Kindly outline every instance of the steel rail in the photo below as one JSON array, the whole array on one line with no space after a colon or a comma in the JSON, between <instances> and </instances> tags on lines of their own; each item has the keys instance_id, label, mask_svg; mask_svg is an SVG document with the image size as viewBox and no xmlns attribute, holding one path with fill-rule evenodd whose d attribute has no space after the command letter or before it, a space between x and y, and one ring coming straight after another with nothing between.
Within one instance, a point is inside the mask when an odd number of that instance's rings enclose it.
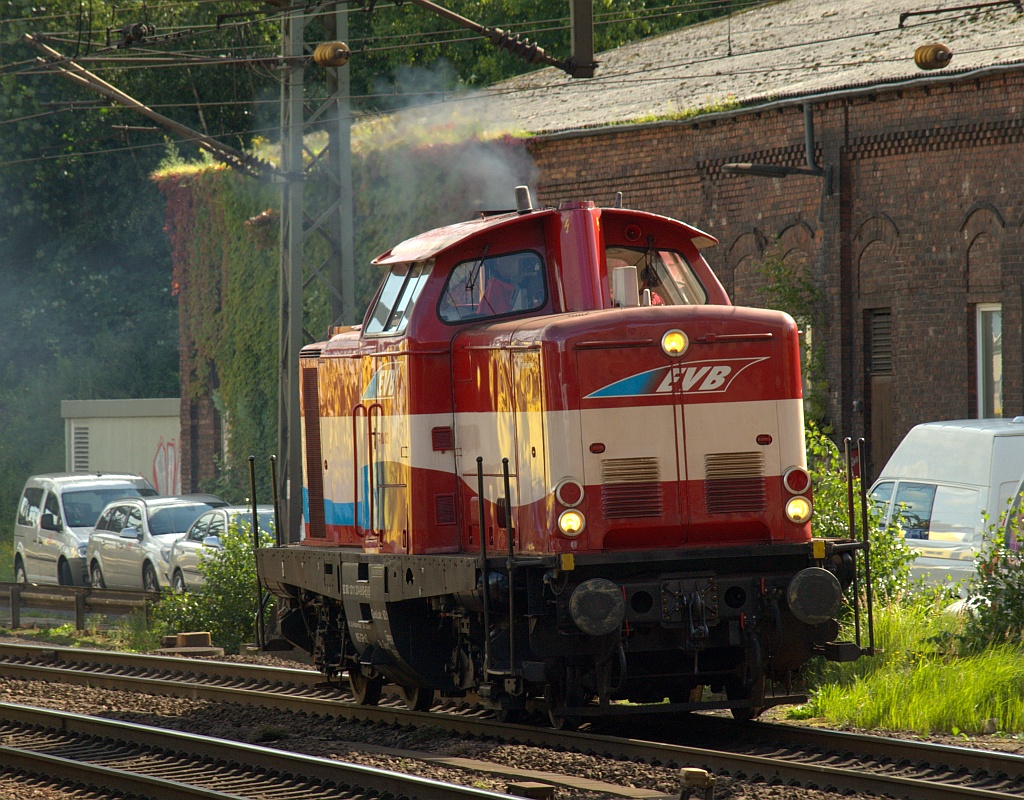
<instances>
[{"instance_id":1,"label":"steel rail","mask_svg":"<svg viewBox=\"0 0 1024 800\"><path fill-rule=\"evenodd\" d=\"M0 674L35 680L58 680L117 690L135 689L143 692L259 706L286 711L404 726L431 725L450 732L496 738L515 743L595 753L622 760L640 760L654 764L697 767L765 781L797 782L804 787L859 791L924 800L967 798L990 800L1024 797L1023 791L967 785L971 774L979 775L978 781L1024 784L1024 756L946 745L766 723L743 724L702 716L688 717L689 727L702 732L703 747L509 724L482 717L483 709L475 714L410 711L398 706L364 706L342 700L341 692L330 698L278 692L268 688L206 685L169 679L105 674L62 667L0 662ZM786 742L790 749L794 741L833 755L743 753L742 741L764 745L766 740ZM260 666L171 658L177 669L195 674L209 669L233 671L246 666L246 675L257 676ZM928 781L898 773L918 764L932 765L929 773L944 764L950 765L948 781L934 775ZM856 754L870 753L890 762L871 772L858 758L840 758L836 751ZM107 655L125 662L144 663L148 657L95 651L88 656L101 661ZM729 749L711 749L706 746L707 730L717 730ZM82 654L73 648L67 655L73 662ZM645 729L645 735L658 728L654 722ZM817 761L800 760L815 757Z\"/></svg>"},{"instance_id":2,"label":"steel rail","mask_svg":"<svg viewBox=\"0 0 1024 800\"><path fill-rule=\"evenodd\" d=\"M55 785L70 783L112 791L128 792L157 800L246 800L236 795L215 791L153 776L145 776L66 758L15 747L0 746L0 763L7 772L25 771L35 777L44 776Z\"/></svg>"},{"instance_id":3,"label":"steel rail","mask_svg":"<svg viewBox=\"0 0 1024 800\"><path fill-rule=\"evenodd\" d=\"M266 782L269 776L300 776L304 781L362 789L367 796L393 796L431 800L451 800L457 798L472 800L504 800L509 795L356 764L206 736L77 714L0 702L0 729L10 738L10 726L36 727L47 732L46 737L38 736L30 748L10 748L12 758L22 749L53 757L46 749L67 752L68 738L101 740L116 749L116 760L130 758L133 750L142 753L153 750L173 754L178 761L183 753L192 757L193 764L184 764L181 770L200 768L209 773L208 784L220 780L213 767L220 759L232 765L241 765L252 771L255 779ZM163 779L164 788L178 791L160 797L215 798L245 797L217 791L208 787ZM122 781L122 771L106 767L106 780ZM152 789L162 786L141 770L126 775L144 776ZM62 769L67 766L65 758L51 760L54 766ZM168 772L166 763L153 766L152 772ZM182 791L181 786L192 787L190 794ZM72 763L84 764L83 759L73 759Z\"/></svg>"}]
</instances>

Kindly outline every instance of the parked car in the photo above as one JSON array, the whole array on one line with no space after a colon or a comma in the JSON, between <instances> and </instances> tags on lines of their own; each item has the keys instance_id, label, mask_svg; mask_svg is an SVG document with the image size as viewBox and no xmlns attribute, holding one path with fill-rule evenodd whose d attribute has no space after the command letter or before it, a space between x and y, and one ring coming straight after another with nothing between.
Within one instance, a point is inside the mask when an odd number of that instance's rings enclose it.
<instances>
[{"instance_id":1,"label":"parked car","mask_svg":"<svg viewBox=\"0 0 1024 800\"><path fill-rule=\"evenodd\" d=\"M161 575L166 586L167 565L172 544L185 533L199 516L213 508L211 503L226 505L222 500L208 495L206 503L185 497L123 498L109 504L103 509L89 538L86 556L92 585L97 588L114 588L134 590L156 591L161 588Z\"/></svg>"},{"instance_id":2,"label":"parked car","mask_svg":"<svg viewBox=\"0 0 1024 800\"><path fill-rule=\"evenodd\" d=\"M914 427L896 449L869 491L869 497L883 510L883 524L901 523L907 544L918 554L911 568L912 577L920 577L933 584L962 581L975 575L974 560L989 525L999 527L1005 522L1008 505L1024 472L1024 416L1013 419L977 419L926 423Z\"/></svg>"},{"instance_id":3,"label":"parked car","mask_svg":"<svg viewBox=\"0 0 1024 800\"><path fill-rule=\"evenodd\" d=\"M203 585L205 578L199 568L201 560L215 554L221 547L221 536L233 525L240 525L252 532L252 508L247 506L229 506L215 509L203 514L194 522L185 536L179 539L172 544L168 562L169 582L175 592L194 591ZM273 505L257 505L259 531L270 533L274 531Z\"/></svg>"},{"instance_id":4,"label":"parked car","mask_svg":"<svg viewBox=\"0 0 1024 800\"><path fill-rule=\"evenodd\" d=\"M18 506L14 529L14 576L16 582L69 585L85 585L89 583L86 555L88 537L104 507L114 499L127 496L154 496L158 493L144 477L129 474L99 473L90 474L53 473L33 476L26 481Z\"/></svg>"}]
</instances>

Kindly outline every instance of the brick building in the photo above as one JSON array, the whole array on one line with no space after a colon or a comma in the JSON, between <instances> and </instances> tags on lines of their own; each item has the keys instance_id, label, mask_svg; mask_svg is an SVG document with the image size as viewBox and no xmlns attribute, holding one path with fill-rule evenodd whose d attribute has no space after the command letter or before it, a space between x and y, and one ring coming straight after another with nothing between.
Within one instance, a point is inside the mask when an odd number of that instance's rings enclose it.
<instances>
[{"instance_id":1,"label":"brick building","mask_svg":"<svg viewBox=\"0 0 1024 800\"><path fill-rule=\"evenodd\" d=\"M724 173L722 166L735 161L798 167L804 163L805 118L801 101L687 122L614 127L539 138L530 146L541 172L540 196L546 204L577 196L609 202L615 191L622 191L627 205L684 219L718 237L720 245L704 252L736 303L759 303L758 287L763 277L755 267L776 240L779 254L804 266L820 284L824 330L815 331L813 346L826 348L827 416L838 435L867 438L876 470L909 427L926 420L1023 414L1021 321L1024 262L1024 119L1007 98L1024 96L1024 69L981 77L811 98L816 163L825 168L823 177L798 175L776 178ZM996 319L1007 337L990 335L991 350L978 340L978 330L989 330Z\"/></svg>"}]
</instances>

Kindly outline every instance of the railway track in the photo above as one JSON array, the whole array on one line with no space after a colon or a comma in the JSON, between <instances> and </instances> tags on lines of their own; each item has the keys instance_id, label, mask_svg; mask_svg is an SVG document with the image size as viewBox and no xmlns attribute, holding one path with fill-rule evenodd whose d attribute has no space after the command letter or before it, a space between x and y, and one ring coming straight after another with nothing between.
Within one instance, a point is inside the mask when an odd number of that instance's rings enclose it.
<instances>
[{"instance_id":1,"label":"railway track","mask_svg":"<svg viewBox=\"0 0 1024 800\"><path fill-rule=\"evenodd\" d=\"M714 773L753 781L926 800L953 798L988 800L1024 797L1024 756L923 742L763 723L740 725L730 720L696 715L687 718L686 725L664 724L655 717L618 724L614 736L590 732L568 732L499 722L488 712L463 700L436 702L431 713L408 711L397 697L379 707L356 706L344 688L324 686L321 675L310 670L274 669L242 664L27 646L0 645L0 674L31 680L66 680L105 688L192 697L401 726L432 726L453 733L671 767L700 767ZM628 736L641 730L644 739ZM653 735L661 741L645 741Z\"/></svg>"},{"instance_id":2,"label":"railway track","mask_svg":"<svg viewBox=\"0 0 1024 800\"><path fill-rule=\"evenodd\" d=\"M88 716L2 703L0 707L0 757L6 773L46 776L59 785L76 784L105 791L165 800L271 800L300 797L309 800L344 798L355 800L388 797L422 800L499 800L509 795L358 765L231 741Z\"/></svg>"}]
</instances>

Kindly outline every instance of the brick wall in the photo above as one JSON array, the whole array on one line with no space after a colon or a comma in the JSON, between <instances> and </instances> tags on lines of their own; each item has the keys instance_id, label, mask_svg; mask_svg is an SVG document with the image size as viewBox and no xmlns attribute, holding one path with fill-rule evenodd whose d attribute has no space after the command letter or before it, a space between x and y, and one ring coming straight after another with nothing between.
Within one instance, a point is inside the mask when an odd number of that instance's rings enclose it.
<instances>
[{"instance_id":1,"label":"brick wall","mask_svg":"<svg viewBox=\"0 0 1024 800\"><path fill-rule=\"evenodd\" d=\"M750 302L758 296L760 276L755 264L774 241L786 258L803 260L821 282L825 331L814 330L815 347L824 347L828 386L827 416L838 436L866 437L878 457L920 421L976 416L975 306L981 303L1002 304L1004 417L1024 413L1022 378L1022 327L1024 272L1024 70L913 87L826 98L812 104L817 164L829 169L831 180L810 176L767 178L724 173L721 166L732 161L804 166L804 115L801 103L706 120L619 127L533 139L529 145L540 170L540 202L553 205L564 199L591 199L606 205L622 190L625 205L675 217L712 233L721 243L704 253L735 300ZM872 396L865 333L873 311L891 309L893 353L891 406ZM881 421L879 408L891 408Z\"/></svg>"}]
</instances>

